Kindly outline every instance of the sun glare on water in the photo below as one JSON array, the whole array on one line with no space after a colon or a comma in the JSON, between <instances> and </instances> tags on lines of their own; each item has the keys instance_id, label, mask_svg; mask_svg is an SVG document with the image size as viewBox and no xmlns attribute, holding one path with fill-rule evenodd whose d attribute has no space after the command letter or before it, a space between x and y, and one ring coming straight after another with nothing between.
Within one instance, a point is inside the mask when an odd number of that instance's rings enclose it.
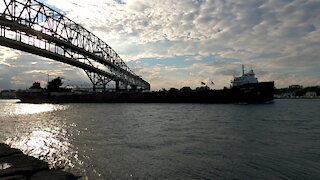
<instances>
[{"instance_id":1,"label":"sun glare on water","mask_svg":"<svg viewBox=\"0 0 320 180\"><path fill-rule=\"evenodd\" d=\"M14 114L31 114L47 112L53 111L57 109L57 107L56 105L48 104L19 104L15 109Z\"/></svg>"},{"instance_id":2,"label":"sun glare on water","mask_svg":"<svg viewBox=\"0 0 320 180\"><path fill-rule=\"evenodd\" d=\"M3 134L4 142L15 148L21 149L24 153L46 161L51 167L74 168L74 162L78 162L77 153L72 147L70 138L72 135L68 130L68 124L65 123L62 118L56 118L56 114L68 109L69 105L45 104L32 104L16 103L20 101L12 100L0 100L0 121L2 117L9 119L6 123L8 126L6 135ZM0 170L8 168L9 164L0 164Z\"/></svg>"},{"instance_id":3,"label":"sun glare on water","mask_svg":"<svg viewBox=\"0 0 320 180\"><path fill-rule=\"evenodd\" d=\"M25 135L26 136L9 138L5 142L16 148L21 149L25 153L40 159L44 160L49 163L50 166L54 167L69 168L73 168L74 164L72 163L72 159L77 159L77 153L72 151L71 146L68 137L63 129L50 129L49 128L42 130L37 130Z\"/></svg>"},{"instance_id":4,"label":"sun glare on water","mask_svg":"<svg viewBox=\"0 0 320 180\"><path fill-rule=\"evenodd\" d=\"M33 104L15 103L9 103L7 104L1 108L2 110L1 114L8 115L24 115L42 113L60 110L64 110L68 107L64 105L48 104Z\"/></svg>"}]
</instances>

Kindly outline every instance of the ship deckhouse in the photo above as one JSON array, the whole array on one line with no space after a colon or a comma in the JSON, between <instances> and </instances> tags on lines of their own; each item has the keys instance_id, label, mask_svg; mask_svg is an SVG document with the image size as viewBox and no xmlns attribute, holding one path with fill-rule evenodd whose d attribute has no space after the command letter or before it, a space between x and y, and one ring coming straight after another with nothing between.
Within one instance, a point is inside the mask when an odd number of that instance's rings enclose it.
<instances>
[{"instance_id":1,"label":"ship deckhouse","mask_svg":"<svg viewBox=\"0 0 320 180\"><path fill-rule=\"evenodd\" d=\"M242 76L238 77L234 77L234 79L235 80L231 81L233 87L240 86L245 84L258 83L258 79L256 78L254 73L252 69L249 72L245 73L244 70L244 65L242 65Z\"/></svg>"}]
</instances>

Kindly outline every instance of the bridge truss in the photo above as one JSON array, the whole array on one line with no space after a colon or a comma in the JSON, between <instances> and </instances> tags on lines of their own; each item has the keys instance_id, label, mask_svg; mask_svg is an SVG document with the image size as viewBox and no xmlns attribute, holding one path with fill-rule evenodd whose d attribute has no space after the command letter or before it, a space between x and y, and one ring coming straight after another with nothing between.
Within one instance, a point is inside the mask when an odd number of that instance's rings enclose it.
<instances>
[{"instance_id":1,"label":"bridge truss","mask_svg":"<svg viewBox=\"0 0 320 180\"><path fill-rule=\"evenodd\" d=\"M96 36L80 25L76 23L59 12L35 0L0 0L0 45L30 53L65 63L82 69L85 71L92 83L94 88L99 87L105 88L108 83L112 81L116 81L116 88L119 89L119 81L126 86L129 85L133 89L150 90L150 84L134 73L111 47Z\"/></svg>"}]
</instances>

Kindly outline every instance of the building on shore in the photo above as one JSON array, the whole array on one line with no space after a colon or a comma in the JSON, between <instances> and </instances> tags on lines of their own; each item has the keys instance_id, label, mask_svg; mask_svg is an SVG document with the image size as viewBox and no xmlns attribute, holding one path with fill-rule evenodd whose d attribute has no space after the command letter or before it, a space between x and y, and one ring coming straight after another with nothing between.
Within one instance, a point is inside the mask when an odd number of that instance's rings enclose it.
<instances>
[{"instance_id":1,"label":"building on shore","mask_svg":"<svg viewBox=\"0 0 320 180\"><path fill-rule=\"evenodd\" d=\"M316 98L317 97L317 93L313 91L308 91L305 95L306 98Z\"/></svg>"},{"instance_id":2,"label":"building on shore","mask_svg":"<svg viewBox=\"0 0 320 180\"><path fill-rule=\"evenodd\" d=\"M17 98L16 93L14 90L3 90L2 92L1 90L0 97L0 98L5 99L16 99Z\"/></svg>"}]
</instances>

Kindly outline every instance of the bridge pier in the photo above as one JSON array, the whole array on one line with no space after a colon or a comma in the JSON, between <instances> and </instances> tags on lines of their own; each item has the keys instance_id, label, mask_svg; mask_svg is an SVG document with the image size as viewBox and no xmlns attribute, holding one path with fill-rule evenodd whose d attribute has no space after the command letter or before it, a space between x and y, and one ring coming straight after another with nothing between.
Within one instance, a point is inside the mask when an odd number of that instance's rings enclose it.
<instances>
[{"instance_id":1,"label":"bridge pier","mask_svg":"<svg viewBox=\"0 0 320 180\"><path fill-rule=\"evenodd\" d=\"M137 86L135 85L131 85L131 90L135 91L136 89L137 91Z\"/></svg>"},{"instance_id":2,"label":"bridge pier","mask_svg":"<svg viewBox=\"0 0 320 180\"><path fill-rule=\"evenodd\" d=\"M116 85L115 83L116 88L115 86L116 90L117 92L120 88L120 84L119 86L120 81L118 80L115 81Z\"/></svg>"}]
</instances>

